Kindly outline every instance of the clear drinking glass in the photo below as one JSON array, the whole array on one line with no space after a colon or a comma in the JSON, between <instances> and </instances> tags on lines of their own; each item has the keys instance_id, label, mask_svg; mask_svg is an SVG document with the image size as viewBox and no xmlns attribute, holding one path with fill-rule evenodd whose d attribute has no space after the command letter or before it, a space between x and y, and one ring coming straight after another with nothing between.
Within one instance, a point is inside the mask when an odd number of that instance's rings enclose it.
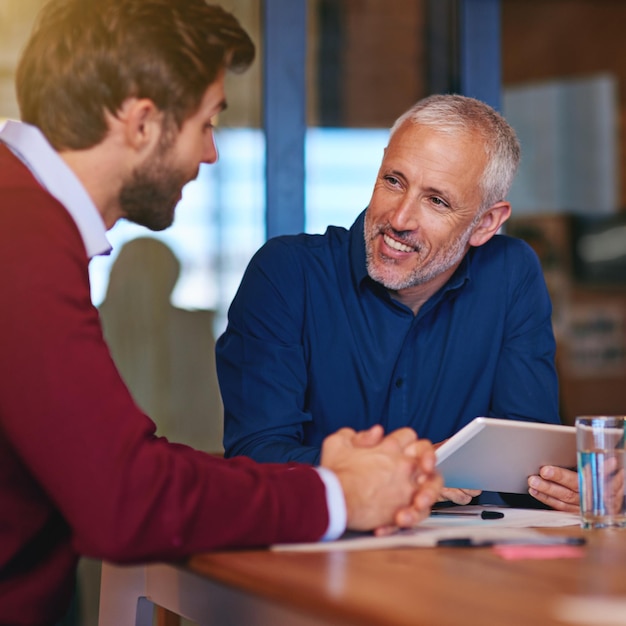
<instances>
[{"instance_id":1,"label":"clear drinking glass","mask_svg":"<svg viewBox=\"0 0 626 626\"><path fill-rule=\"evenodd\" d=\"M580 416L576 418L577 449L581 515L581 527L586 528L595 528L626 527L625 433L626 416L602 416Z\"/></svg>"}]
</instances>

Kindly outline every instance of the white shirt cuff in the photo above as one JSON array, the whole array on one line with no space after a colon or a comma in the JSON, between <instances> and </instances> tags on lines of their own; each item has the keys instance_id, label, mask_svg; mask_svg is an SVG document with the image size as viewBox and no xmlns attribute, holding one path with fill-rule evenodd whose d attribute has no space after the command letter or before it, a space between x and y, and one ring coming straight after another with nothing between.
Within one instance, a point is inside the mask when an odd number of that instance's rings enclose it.
<instances>
[{"instance_id":1,"label":"white shirt cuff","mask_svg":"<svg viewBox=\"0 0 626 626\"><path fill-rule=\"evenodd\" d=\"M337 539L345 532L347 523L347 512L343 490L339 481L335 474L329 469L321 467L315 467L316 470L324 483L326 491L327 506L329 518L329 524L327 529L320 541L327 541Z\"/></svg>"}]
</instances>

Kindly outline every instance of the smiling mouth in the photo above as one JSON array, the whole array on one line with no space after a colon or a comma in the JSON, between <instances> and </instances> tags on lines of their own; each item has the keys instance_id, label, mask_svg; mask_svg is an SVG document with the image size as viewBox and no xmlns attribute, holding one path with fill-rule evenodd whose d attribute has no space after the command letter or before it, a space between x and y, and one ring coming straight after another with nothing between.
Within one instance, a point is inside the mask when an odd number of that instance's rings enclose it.
<instances>
[{"instance_id":1,"label":"smiling mouth","mask_svg":"<svg viewBox=\"0 0 626 626\"><path fill-rule=\"evenodd\" d=\"M408 253L411 252L416 252L415 248L411 247L400 242L390 237L386 234L383 234L383 239L386 245L395 250Z\"/></svg>"}]
</instances>

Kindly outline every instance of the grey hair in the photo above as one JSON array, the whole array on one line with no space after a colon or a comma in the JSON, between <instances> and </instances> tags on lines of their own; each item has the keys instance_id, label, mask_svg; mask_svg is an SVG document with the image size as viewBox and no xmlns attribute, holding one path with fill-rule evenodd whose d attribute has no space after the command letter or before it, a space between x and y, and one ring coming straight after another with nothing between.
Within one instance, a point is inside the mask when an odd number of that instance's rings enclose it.
<instances>
[{"instance_id":1,"label":"grey hair","mask_svg":"<svg viewBox=\"0 0 626 626\"><path fill-rule=\"evenodd\" d=\"M498 202L504 200L509 190L520 162L521 154L520 145L514 130L503 117L488 105L474 98L453 94L430 96L419 101L396 120L390 131L390 139L405 122L426 126L438 132L449 134L464 134L477 133L484 141L484 147L488 160L479 184L482 192L482 204L478 212L481 213Z\"/></svg>"}]
</instances>

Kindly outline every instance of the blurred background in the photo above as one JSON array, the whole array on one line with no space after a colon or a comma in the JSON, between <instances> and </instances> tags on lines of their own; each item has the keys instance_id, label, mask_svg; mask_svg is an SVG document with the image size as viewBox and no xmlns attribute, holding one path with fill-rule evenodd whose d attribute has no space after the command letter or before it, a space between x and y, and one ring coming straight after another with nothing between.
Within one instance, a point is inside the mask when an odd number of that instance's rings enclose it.
<instances>
[{"instance_id":1,"label":"blurred background","mask_svg":"<svg viewBox=\"0 0 626 626\"><path fill-rule=\"evenodd\" d=\"M584 411L623 411L625 402L626 346L624 324L626 269L625 134L622 130L626 103L626 48L620 30L626 16L626 3L600 0L298 0L304 20L291 28L304 28L301 74L288 89L303 91L297 100L287 94L282 114L292 114L293 104L303 107L304 197L286 210L303 214L301 231L323 232L328 224L349 225L368 202L390 125L400 113L429 92L464 91L463 49L469 46L492 45L485 58L490 67L475 69L476 81L498 81L483 98L501 110L519 133L523 150L523 164L510 195L515 213L506 230L531 242L543 261L554 302L565 421ZM93 301L99 305L105 298L111 266L125 241L146 235L166 241L181 261L181 273L172 295L173 306L212 311L216 336L225 328L227 309L250 257L267 237L267 167L289 168L291 159L275 152L269 165L266 160L267 139L264 106L270 71L264 72L265 36L271 31L274 58L299 58L283 22L269 32L267 7L273 0L227 0L221 4L236 14L258 44L258 60L246 74L228 77L229 108L222 116L217 136L220 159L216 166L203 166L198 180L187 185L172 228L158 235L144 229L122 221L110 232L114 253L92 261ZM14 67L41 0L0 0L0 118L19 118L13 84ZM478 7L478 20L485 6L490 20L468 30L464 23L466 6ZM271 235L290 230L279 223ZM279 103L284 82L277 87Z\"/></svg>"},{"instance_id":2,"label":"blurred background","mask_svg":"<svg viewBox=\"0 0 626 626\"><path fill-rule=\"evenodd\" d=\"M212 355L212 341L224 330L228 308L248 261L268 236L301 230L321 234L329 224L348 226L367 205L391 124L409 105L432 92L457 92L482 98L500 110L519 133L523 154L522 167L510 195L514 210L505 232L526 239L540 256L553 301L561 391L561 414L566 424L583 413L624 413L626 403L626 57L623 25L626 21L626 3L606 0L228 0L220 3L236 15L258 45L257 61L246 74L227 77L228 109L220 118L217 138L220 160L215 166L202 166L198 179L186 186L173 227L158 235L122 221L109 231L114 253L91 261L92 301L102 308L103 320L114 353L131 388L141 395L141 380L137 379L137 358L123 349L134 338L115 336L113 295L105 308L111 270L125 244L137 238L155 238L167 245L180 263L163 307L201 315L202 324L212 326L209 340L181 342L187 358L194 359L193 350ZM0 118L19 118L13 85L15 65L42 0L0 0ZM211 363L188 373L189 390L211 386L212 400L192 410L211 423L209 437L200 444L211 452L221 452L221 413L214 372ZM145 406L170 438L198 443L196 426L175 426L145 399ZM136 352L145 354L146 342L163 342L163 327L157 334L137 346ZM171 376L162 388L174 389L181 381ZM82 623L96 623L83 607ZM167 410L183 412L189 408L181 404ZM171 360L173 346L160 355Z\"/></svg>"}]
</instances>

